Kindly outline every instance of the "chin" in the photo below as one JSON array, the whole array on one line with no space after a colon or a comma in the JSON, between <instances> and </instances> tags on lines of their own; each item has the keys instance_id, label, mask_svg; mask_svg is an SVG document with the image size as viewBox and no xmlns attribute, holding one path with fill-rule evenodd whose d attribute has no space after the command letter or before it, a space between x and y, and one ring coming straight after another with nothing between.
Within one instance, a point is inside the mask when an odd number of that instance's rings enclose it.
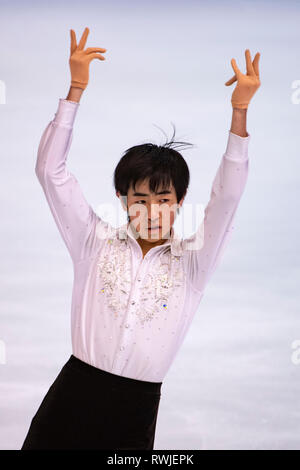
<instances>
[{"instance_id":1,"label":"chin","mask_svg":"<svg viewBox=\"0 0 300 470\"><path fill-rule=\"evenodd\" d=\"M160 229L156 234L151 236L151 234L147 240L150 242L166 241L168 238L169 237L164 237L164 235L162 231L162 229Z\"/></svg>"},{"instance_id":2,"label":"chin","mask_svg":"<svg viewBox=\"0 0 300 470\"><path fill-rule=\"evenodd\" d=\"M164 233L167 234L170 230L170 229L166 231L163 233L162 227L160 227L159 230L155 230L151 235L151 231L146 233L144 232L139 232L140 237L145 240L148 242L153 243L160 241L165 241L169 238L167 237L164 238ZM144 234L144 238L143 238L142 233Z\"/></svg>"},{"instance_id":3,"label":"chin","mask_svg":"<svg viewBox=\"0 0 300 470\"><path fill-rule=\"evenodd\" d=\"M160 230L155 232L156 233L151 234L148 233L143 235L145 240L149 242L156 242L162 239L162 233L161 228ZM141 232L140 235L141 237ZM142 236L141 238L143 238Z\"/></svg>"}]
</instances>

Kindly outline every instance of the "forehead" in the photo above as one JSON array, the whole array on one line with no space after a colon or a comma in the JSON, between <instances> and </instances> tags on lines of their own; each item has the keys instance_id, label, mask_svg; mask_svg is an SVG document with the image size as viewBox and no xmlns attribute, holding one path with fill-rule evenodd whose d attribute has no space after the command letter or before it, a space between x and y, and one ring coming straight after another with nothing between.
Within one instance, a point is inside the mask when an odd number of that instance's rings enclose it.
<instances>
[{"instance_id":1,"label":"forehead","mask_svg":"<svg viewBox=\"0 0 300 470\"><path fill-rule=\"evenodd\" d=\"M149 180L148 178L142 181L138 181L135 185L135 190L133 189L132 184L130 186L128 192L129 194L134 195L139 192L139 195L146 195L144 196L151 194L149 186ZM175 194L175 189L171 181L170 183L167 187L163 187L162 183L157 189L157 194L162 193L160 194L166 193L165 191L172 193L170 194Z\"/></svg>"}]
</instances>

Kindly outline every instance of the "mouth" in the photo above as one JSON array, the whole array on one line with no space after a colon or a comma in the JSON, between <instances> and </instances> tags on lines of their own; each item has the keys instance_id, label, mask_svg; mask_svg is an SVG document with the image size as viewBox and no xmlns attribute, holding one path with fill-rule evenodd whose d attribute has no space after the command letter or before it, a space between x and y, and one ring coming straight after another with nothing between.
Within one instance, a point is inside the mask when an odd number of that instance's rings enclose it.
<instances>
[{"instance_id":1,"label":"mouth","mask_svg":"<svg viewBox=\"0 0 300 470\"><path fill-rule=\"evenodd\" d=\"M152 231L153 230L157 230L163 228L161 226L157 226L155 227L147 227L149 228L147 229Z\"/></svg>"}]
</instances>

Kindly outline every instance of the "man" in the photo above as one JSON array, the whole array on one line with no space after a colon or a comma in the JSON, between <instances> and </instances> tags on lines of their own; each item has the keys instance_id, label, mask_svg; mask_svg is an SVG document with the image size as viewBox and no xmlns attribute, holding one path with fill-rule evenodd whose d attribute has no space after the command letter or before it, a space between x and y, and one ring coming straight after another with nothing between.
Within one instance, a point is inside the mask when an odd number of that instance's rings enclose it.
<instances>
[{"instance_id":1,"label":"man","mask_svg":"<svg viewBox=\"0 0 300 470\"><path fill-rule=\"evenodd\" d=\"M80 99L89 81L89 64L93 58L104 60L104 48L84 48L89 31L87 27L77 46L75 32L71 29L71 52L70 56L71 86L66 99L60 99L58 111L43 133L38 152L36 172L57 225L73 261L74 277L71 318L72 354L47 393L32 421L22 449L153 449L162 382L187 332L204 292L205 287L216 267L232 229L232 222L246 183L248 171L248 145L250 136L246 130L246 115L249 102L260 84L257 53L252 64L249 49L245 51L247 73L242 75L233 58L231 62L235 75L224 84L237 83L231 98L233 112L226 150L214 179L203 222L195 234L185 239L180 239L172 227L177 209L182 206L189 182L189 172L186 162L171 142L161 146L144 144L129 148L117 165L114 175L115 191L128 215L128 222L116 229L97 215L85 199L75 177L67 170L66 161L72 138L73 126Z\"/></svg>"}]
</instances>

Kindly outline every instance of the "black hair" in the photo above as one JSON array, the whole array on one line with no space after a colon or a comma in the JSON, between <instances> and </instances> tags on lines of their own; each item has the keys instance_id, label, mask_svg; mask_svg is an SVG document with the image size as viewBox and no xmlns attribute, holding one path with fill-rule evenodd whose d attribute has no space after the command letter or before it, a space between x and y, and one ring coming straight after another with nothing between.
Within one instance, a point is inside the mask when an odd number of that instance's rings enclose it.
<instances>
[{"instance_id":1,"label":"black hair","mask_svg":"<svg viewBox=\"0 0 300 470\"><path fill-rule=\"evenodd\" d=\"M167 140L164 144L160 145L152 143L145 143L128 148L124 153L117 165L114 172L114 186L116 191L119 191L121 196L126 196L131 185L135 191L136 182L149 178L149 187L151 192L156 192L161 185L163 189L168 189L171 183L174 185L178 203L186 193L190 180L190 175L188 166L182 155L175 148L186 145L194 146L191 143L185 142L174 141L176 130L173 124L174 130L173 135L170 141Z\"/></svg>"}]
</instances>

